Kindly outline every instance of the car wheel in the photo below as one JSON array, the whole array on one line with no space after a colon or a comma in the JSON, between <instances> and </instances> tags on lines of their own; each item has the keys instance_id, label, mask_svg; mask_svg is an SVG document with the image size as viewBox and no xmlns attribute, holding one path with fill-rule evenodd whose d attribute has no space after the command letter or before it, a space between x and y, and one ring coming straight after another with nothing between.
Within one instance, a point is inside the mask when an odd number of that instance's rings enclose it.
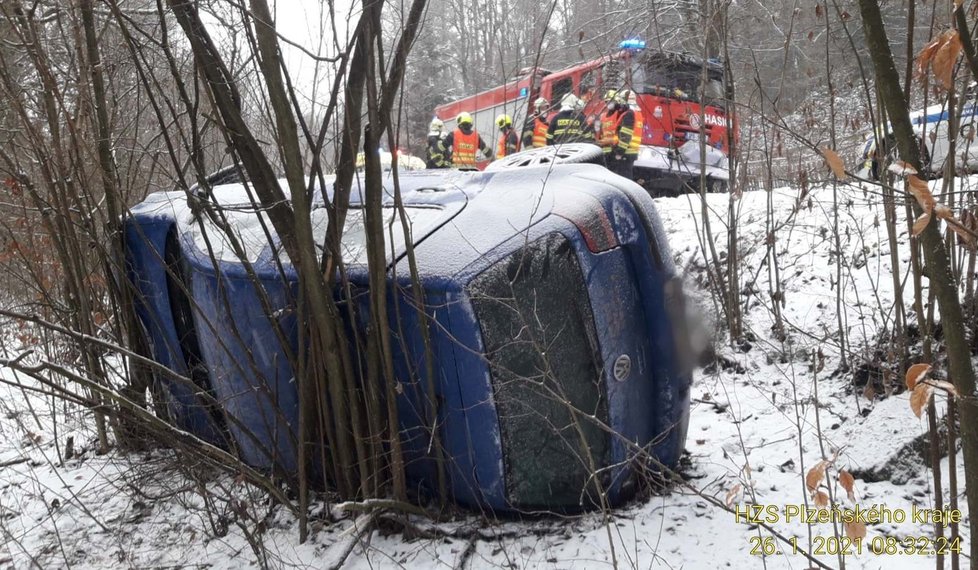
<instances>
[{"instance_id":1,"label":"car wheel","mask_svg":"<svg viewBox=\"0 0 978 570\"><path fill-rule=\"evenodd\" d=\"M485 168L486 172L496 172L531 167L547 166L554 164L581 163L603 164L603 152L599 146L587 143L565 143L565 144L528 149L503 158L493 162Z\"/></svg>"}]
</instances>

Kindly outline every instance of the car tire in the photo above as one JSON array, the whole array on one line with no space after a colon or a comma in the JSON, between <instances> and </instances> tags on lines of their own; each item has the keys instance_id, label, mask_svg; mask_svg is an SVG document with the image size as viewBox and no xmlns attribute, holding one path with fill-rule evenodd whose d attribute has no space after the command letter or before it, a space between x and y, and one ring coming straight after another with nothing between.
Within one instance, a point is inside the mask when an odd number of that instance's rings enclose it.
<instances>
[{"instance_id":1,"label":"car tire","mask_svg":"<svg viewBox=\"0 0 978 570\"><path fill-rule=\"evenodd\" d=\"M564 143L566 144L533 148L516 153L493 162L486 167L485 172L497 172L532 167L548 166L555 164L585 163L598 164L603 164L603 152L600 146L588 143Z\"/></svg>"}]
</instances>

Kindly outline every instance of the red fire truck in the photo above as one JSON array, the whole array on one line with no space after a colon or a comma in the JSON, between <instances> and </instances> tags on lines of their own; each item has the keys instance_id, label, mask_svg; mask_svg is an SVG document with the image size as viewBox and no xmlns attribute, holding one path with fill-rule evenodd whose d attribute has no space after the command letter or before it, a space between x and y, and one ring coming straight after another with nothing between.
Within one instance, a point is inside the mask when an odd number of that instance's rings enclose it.
<instances>
[{"instance_id":1,"label":"red fire truck","mask_svg":"<svg viewBox=\"0 0 978 570\"><path fill-rule=\"evenodd\" d=\"M723 66L718 62L680 54L647 50L642 40L625 40L616 53L554 72L538 68L523 70L516 79L505 84L437 107L435 113L451 131L455 126L455 117L464 110L472 114L476 127L490 148L494 148L498 132L493 121L498 114L505 113L513 117L514 126L521 131L530 104L541 96L551 103L551 116L556 113L561 97L572 92L586 102L584 114L596 123L605 106L601 96L608 90L631 89L644 118L641 146L634 170L635 179L654 194L673 194L700 188L701 174L705 172L709 191L725 190L729 177L728 134L731 124L726 108Z\"/></svg>"}]
</instances>

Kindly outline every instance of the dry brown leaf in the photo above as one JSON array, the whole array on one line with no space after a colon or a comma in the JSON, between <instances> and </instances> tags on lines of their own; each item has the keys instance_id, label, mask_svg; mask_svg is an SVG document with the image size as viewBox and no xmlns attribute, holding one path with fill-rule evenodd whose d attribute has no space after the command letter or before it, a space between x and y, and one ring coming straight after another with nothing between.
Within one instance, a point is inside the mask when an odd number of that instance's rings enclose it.
<instances>
[{"instance_id":1,"label":"dry brown leaf","mask_svg":"<svg viewBox=\"0 0 978 570\"><path fill-rule=\"evenodd\" d=\"M952 383L945 381L928 381L927 383L932 386L943 390L956 397L958 397L959 393L956 387Z\"/></svg>"},{"instance_id":2,"label":"dry brown leaf","mask_svg":"<svg viewBox=\"0 0 978 570\"><path fill-rule=\"evenodd\" d=\"M954 0L954 5L955 9L959 9L962 8L963 4L963 0Z\"/></svg>"},{"instance_id":3,"label":"dry brown leaf","mask_svg":"<svg viewBox=\"0 0 978 570\"><path fill-rule=\"evenodd\" d=\"M935 206L933 213L940 219L950 220L954 218L953 211L946 206L939 204Z\"/></svg>"},{"instance_id":4,"label":"dry brown leaf","mask_svg":"<svg viewBox=\"0 0 978 570\"><path fill-rule=\"evenodd\" d=\"M844 522L845 535L854 540L865 538L867 531L865 523L861 521Z\"/></svg>"},{"instance_id":5,"label":"dry brown leaf","mask_svg":"<svg viewBox=\"0 0 978 570\"><path fill-rule=\"evenodd\" d=\"M959 36L957 30L950 30L943 35L947 38L933 56L932 67L935 76L941 81L945 89L950 90L953 86L953 73L954 65L959 57L963 47Z\"/></svg>"},{"instance_id":6,"label":"dry brown leaf","mask_svg":"<svg viewBox=\"0 0 978 570\"><path fill-rule=\"evenodd\" d=\"M937 51L938 51L945 41L945 38L942 34L933 40L924 47L918 55L915 61L918 74L924 74L926 70L930 65Z\"/></svg>"},{"instance_id":7,"label":"dry brown leaf","mask_svg":"<svg viewBox=\"0 0 978 570\"><path fill-rule=\"evenodd\" d=\"M896 160L888 166L888 171L898 176L916 175L919 172L910 164L901 160Z\"/></svg>"},{"instance_id":8,"label":"dry brown leaf","mask_svg":"<svg viewBox=\"0 0 978 570\"><path fill-rule=\"evenodd\" d=\"M914 223L912 229L912 235L917 236L925 230L931 219L931 214L928 212L924 212Z\"/></svg>"},{"instance_id":9,"label":"dry brown leaf","mask_svg":"<svg viewBox=\"0 0 978 570\"><path fill-rule=\"evenodd\" d=\"M922 380L931 369L931 365L924 363L913 364L907 371L905 380L907 388L910 390L914 389L918 382Z\"/></svg>"},{"instance_id":10,"label":"dry brown leaf","mask_svg":"<svg viewBox=\"0 0 978 570\"><path fill-rule=\"evenodd\" d=\"M826 162L832 171L835 177L840 180L845 179L846 175L844 162L840 156L833 150L828 148L826 148L821 151Z\"/></svg>"},{"instance_id":11,"label":"dry brown leaf","mask_svg":"<svg viewBox=\"0 0 978 570\"><path fill-rule=\"evenodd\" d=\"M742 488L741 484L737 483L733 488L731 488L728 492L725 498L725 503L728 508L732 506L735 500Z\"/></svg>"},{"instance_id":12,"label":"dry brown leaf","mask_svg":"<svg viewBox=\"0 0 978 570\"><path fill-rule=\"evenodd\" d=\"M809 470L806 476L806 484L809 492L813 492L817 489L825 475L825 470L828 465L828 461L822 460Z\"/></svg>"},{"instance_id":13,"label":"dry brown leaf","mask_svg":"<svg viewBox=\"0 0 978 570\"><path fill-rule=\"evenodd\" d=\"M910 405L912 410L919 419L922 415L923 410L929 401L932 394L933 388L926 383L919 383L913 390L910 399Z\"/></svg>"},{"instance_id":14,"label":"dry brown leaf","mask_svg":"<svg viewBox=\"0 0 978 570\"><path fill-rule=\"evenodd\" d=\"M910 175L907 179L907 191L914 196L918 203L924 211L928 213L932 211L936 205L936 200L931 193L928 183L915 175Z\"/></svg>"},{"instance_id":15,"label":"dry brown leaf","mask_svg":"<svg viewBox=\"0 0 978 570\"><path fill-rule=\"evenodd\" d=\"M978 251L978 224L978 220L970 210L962 211L960 220L952 218L948 219L948 225L957 235L957 244L966 248L971 251Z\"/></svg>"},{"instance_id":16,"label":"dry brown leaf","mask_svg":"<svg viewBox=\"0 0 978 570\"><path fill-rule=\"evenodd\" d=\"M815 495L814 499L814 503L816 508L823 509L829 505L829 498L828 494L823 491L818 491Z\"/></svg>"},{"instance_id":17,"label":"dry brown leaf","mask_svg":"<svg viewBox=\"0 0 978 570\"><path fill-rule=\"evenodd\" d=\"M964 228L962 224L958 223L950 223L949 226L957 235L959 245L964 245L969 247L973 246L973 234Z\"/></svg>"},{"instance_id":18,"label":"dry brown leaf","mask_svg":"<svg viewBox=\"0 0 978 570\"><path fill-rule=\"evenodd\" d=\"M847 495L850 501L855 501L854 488L855 479L847 470L841 470L838 477L841 486L847 491Z\"/></svg>"}]
</instances>

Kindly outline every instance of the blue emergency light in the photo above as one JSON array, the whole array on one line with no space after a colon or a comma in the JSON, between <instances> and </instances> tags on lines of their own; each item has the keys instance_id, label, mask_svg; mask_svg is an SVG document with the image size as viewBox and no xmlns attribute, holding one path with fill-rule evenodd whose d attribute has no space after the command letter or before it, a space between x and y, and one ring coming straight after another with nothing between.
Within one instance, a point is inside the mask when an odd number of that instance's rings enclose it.
<instances>
[{"instance_id":1,"label":"blue emergency light","mask_svg":"<svg viewBox=\"0 0 978 570\"><path fill-rule=\"evenodd\" d=\"M646 43L644 40L636 38L629 38L631 39L626 39L619 43L619 49L643 49L646 47Z\"/></svg>"}]
</instances>

